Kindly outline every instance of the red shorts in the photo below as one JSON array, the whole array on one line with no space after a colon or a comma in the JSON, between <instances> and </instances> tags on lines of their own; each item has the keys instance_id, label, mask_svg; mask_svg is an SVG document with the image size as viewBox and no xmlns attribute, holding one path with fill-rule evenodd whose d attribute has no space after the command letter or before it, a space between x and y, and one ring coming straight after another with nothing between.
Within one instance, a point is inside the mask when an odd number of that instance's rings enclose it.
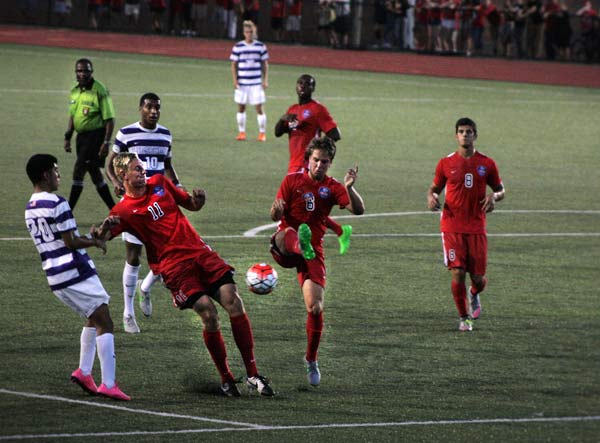
<instances>
[{"instance_id":1,"label":"red shorts","mask_svg":"<svg viewBox=\"0 0 600 443\"><path fill-rule=\"evenodd\" d=\"M487 266L487 236L484 234L469 234L442 232L442 238L444 257L444 263L449 269L454 268L461 268L472 275L485 275Z\"/></svg>"},{"instance_id":2,"label":"red shorts","mask_svg":"<svg viewBox=\"0 0 600 443\"><path fill-rule=\"evenodd\" d=\"M183 261L161 273L165 284L171 292L174 305L182 309L190 308L197 299L202 295L206 294L213 296L223 284L233 282L233 277L234 268L228 264L213 250L208 247L194 258Z\"/></svg>"},{"instance_id":3,"label":"red shorts","mask_svg":"<svg viewBox=\"0 0 600 443\"><path fill-rule=\"evenodd\" d=\"M306 280L310 280L324 288L326 285L326 269L324 259L324 254L322 248L315 248L316 258L306 261L301 255L283 255L276 245L274 240L276 233L271 237L271 254L276 262L281 266L285 268L296 268L298 281L301 287Z\"/></svg>"}]
</instances>

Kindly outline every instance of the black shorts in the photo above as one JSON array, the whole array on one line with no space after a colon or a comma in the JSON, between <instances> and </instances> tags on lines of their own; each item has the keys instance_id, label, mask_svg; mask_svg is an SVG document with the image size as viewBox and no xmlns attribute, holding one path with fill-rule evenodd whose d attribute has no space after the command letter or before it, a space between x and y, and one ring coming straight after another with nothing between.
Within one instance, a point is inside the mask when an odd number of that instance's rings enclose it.
<instances>
[{"instance_id":1,"label":"black shorts","mask_svg":"<svg viewBox=\"0 0 600 443\"><path fill-rule=\"evenodd\" d=\"M98 129L86 132L78 133L76 139L76 143L77 165L84 165L87 167L96 167L103 168L106 160L106 155L100 157L99 153L105 139L105 128Z\"/></svg>"}]
</instances>

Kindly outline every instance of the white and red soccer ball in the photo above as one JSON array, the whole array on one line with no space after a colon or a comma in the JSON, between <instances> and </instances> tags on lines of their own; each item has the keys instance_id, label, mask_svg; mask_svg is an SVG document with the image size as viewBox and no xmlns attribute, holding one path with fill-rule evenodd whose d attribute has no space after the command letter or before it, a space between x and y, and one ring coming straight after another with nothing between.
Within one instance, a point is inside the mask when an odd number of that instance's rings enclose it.
<instances>
[{"instance_id":1,"label":"white and red soccer ball","mask_svg":"<svg viewBox=\"0 0 600 443\"><path fill-rule=\"evenodd\" d=\"M268 264L264 263L258 263L251 266L246 273L246 283L250 291L257 294L267 294L273 291L277 284L278 280L278 276L276 270Z\"/></svg>"}]
</instances>

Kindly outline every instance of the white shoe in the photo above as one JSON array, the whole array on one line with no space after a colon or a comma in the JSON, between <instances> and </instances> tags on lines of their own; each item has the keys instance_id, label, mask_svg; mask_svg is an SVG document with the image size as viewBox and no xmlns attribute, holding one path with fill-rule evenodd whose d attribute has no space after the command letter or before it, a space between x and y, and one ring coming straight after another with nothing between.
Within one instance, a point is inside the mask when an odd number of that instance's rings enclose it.
<instances>
[{"instance_id":1,"label":"white shoe","mask_svg":"<svg viewBox=\"0 0 600 443\"><path fill-rule=\"evenodd\" d=\"M130 333L140 333L141 331L134 317L130 315L131 316L124 316L123 319L123 323L125 332Z\"/></svg>"},{"instance_id":2,"label":"white shoe","mask_svg":"<svg viewBox=\"0 0 600 443\"><path fill-rule=\"evenodd\" d=\"M305 359L305 364L307 373L307 377L309 384L316 387L320 385L321 375L319 368L318 361L309 361Z\"/></svg>"},{"instance_id":3,"label":"white shoe","mask_svg":"<svg viewBox=\"0 0 600 443\"><path fill-rule=\"evenodd\" d=\"M252 389L256 389L261 396L268 396L270 397L275 395L273 390L270 386L266 378L260 375L257 375L253 377L248 377L246 382L248 386Z\"/></svg>"},{"instance_id":4,"label":"white shoe","mask_svg":"<svg viewBox=\"0 0 600 443\"><path fill-rule=\"evenodd\" d=\"M141 279L137 281L136 288L136 294L138 295L139 305L143 313L146 317L150 317L152 314L152 304L150 296L150 292L144 292L141 288L142 281Z\"/></svg>"},{"instance_id":5,"label":"white shoe","mask_svg":"<svg viewBox=\"0 0 600 443\"><path fill-rule=\"evenodd\" d=\"M462 332L468 331L472 331L473 329L473 322L471 319L467 318L465 319L461 319L459 323L459 331L464 331Z\"/></svg>"}]
</instances>

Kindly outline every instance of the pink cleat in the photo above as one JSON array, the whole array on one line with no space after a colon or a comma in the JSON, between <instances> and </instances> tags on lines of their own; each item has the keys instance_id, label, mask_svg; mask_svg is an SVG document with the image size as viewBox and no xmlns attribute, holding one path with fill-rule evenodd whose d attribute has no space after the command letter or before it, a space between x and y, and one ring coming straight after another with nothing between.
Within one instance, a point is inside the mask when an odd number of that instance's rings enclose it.
<instances>
[{"instance_id":1,"label":"pink cleat","mask_svg":"<svg viewBox=\"0 0 600 443\"><path fill-rule=\"evenodd\" d=\"M71 373L71 381L77 384L85 391L92 395L98 395L98 389L91 374L87 375L83 374L80 368L79 368Z\"/></svg>"},{"instance_id":2,"label":"pink cleat","mask_svg":"<svg viewBox=\"0 0 600 443\"><path fill-rule=\"evenodd\" d=\"M124 401L130 401L131 397L122 392L116 383L111 389L107 388L105 384L101 384L97 391L98 394L112 399Z\"/></svg>"}]
</instances>

